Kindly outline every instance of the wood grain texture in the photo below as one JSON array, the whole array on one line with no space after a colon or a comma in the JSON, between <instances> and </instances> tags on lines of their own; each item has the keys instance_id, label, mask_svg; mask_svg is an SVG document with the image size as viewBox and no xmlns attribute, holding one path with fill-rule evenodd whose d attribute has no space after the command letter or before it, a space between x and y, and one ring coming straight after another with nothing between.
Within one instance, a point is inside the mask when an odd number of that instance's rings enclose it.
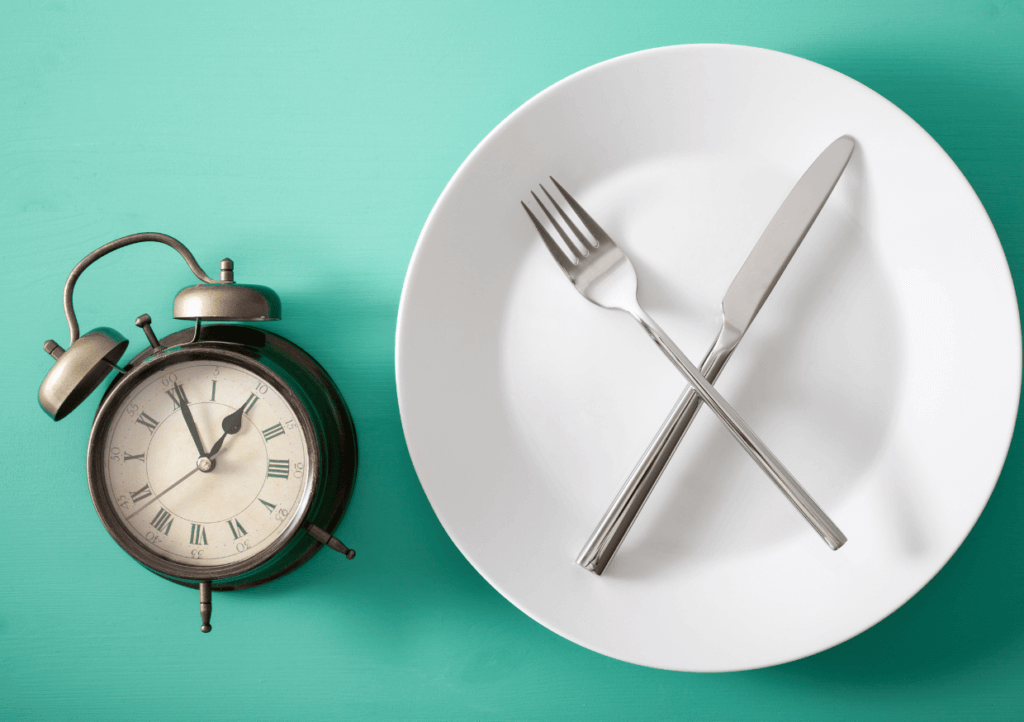
<instances>
[{"instance_id":1,"label":"wood grain texture","mask_svg":"<svg viewBox=\"0 0 1024 722\"><path fill-rule=\"evenodd\" d=\"M905 110L945 148L978 192L1003 242L1015 279L1024 275L1024 10L1023 2L697 2L354 2L82 3L44 0L5 3L0 24L0 292L6 315L0 395L4 501L0 529L0 719L152 720L418 719L1007 719L1024 717L1024 549L1015 536L1024 512L1024 455L1016 436L1000 483L972 535L937 578L897 613L838 648L782 667L738 674L694 675L651 670L607 659L559 638L519 612L479 577L449 541L422 493L405 448L395 394L393 353L397 307L406 268L423 222L453 171L489 130L529 97L577 69L628 52L672 43L723 42L768 47L817 61L863 82ZM68 340L59 295L69 269L90 250L118 236L145 230L166 232L185 242L208 271L225 255L235 259L237 280L272 286L283 299L285 319L274 327L325 364L350 403L360 440L360 474L341 537L360 552L351 564L324 553L288 578L245 593L214 595L213 634L199 635L198 595L146 573L107 537L91 506L84 475L85 445L99 393L59 425L40 412L34 395L50 363L40 347L45 339ZM169 317L173 293L192 282L185 266L167 248L138 246L90 267L75 292L83 329L110 324L132 338L131 355L145 343L132 321L148 312L160 336L183 327Z\"/></svg>"}]
</instances>

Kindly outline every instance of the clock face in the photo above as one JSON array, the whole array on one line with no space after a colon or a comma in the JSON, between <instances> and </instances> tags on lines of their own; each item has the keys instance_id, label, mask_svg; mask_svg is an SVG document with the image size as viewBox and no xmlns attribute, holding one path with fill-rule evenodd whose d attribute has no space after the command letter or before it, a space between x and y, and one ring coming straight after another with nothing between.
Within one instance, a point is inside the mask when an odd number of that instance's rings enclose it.
<instances>
[{"instance_id":1,"label":"clock face","mask_svg":"<svg viewBox=\"0 0 1024 722\"><path fill-rule=\"evenodd\" d=\"M303 515L313 486L308 440L303 430L309 419L295 397L268 375L222 359L196 359L163 365L141 379L96 421L104 427L95 435L94 494L105 494L109 503L104 504L134 545L118 540L129 552L133 546L157 557L196 570L229 565L236 571L250 562L257 564L288 539Z\"/></svg>"}]
</instances>

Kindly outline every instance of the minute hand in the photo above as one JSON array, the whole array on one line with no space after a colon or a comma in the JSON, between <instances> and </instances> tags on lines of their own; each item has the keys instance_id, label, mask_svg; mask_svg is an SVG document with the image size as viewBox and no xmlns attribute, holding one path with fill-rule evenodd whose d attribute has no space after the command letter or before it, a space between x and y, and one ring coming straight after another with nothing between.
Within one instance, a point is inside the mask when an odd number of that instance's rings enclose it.
<instances>
[{"instance_id":1,"label":"minute hand","mask_svg":"<svg viewBox=\"0 0 1024 722\"><path fill-rule=\"evenodd\" d=\"M196 467L148 501L126 517L126 520L132 518L157 501L163 496L201 470L197 467Z\"/></svg>"},{"instance_id":2,"label":"minute hand","mask_svg":"<svg viewBox=\"0 0 1024 722\"><path fill-rule=\"evenodd\" d=\"M702 363L701 373L711 384L715 381L754 318L769 295L839 180L855 148L855 142L848 136L842 136L826 148L802 176L767 226L729 288L723 301L723 322L718 337ZM700 397L690 388L679 399L653 441L629 476L576 560L577 564L597 574L601 574L621 543L689 426L701 404Z\"/></svg>"},{"instance_id":3,"label":"minute hand","mask_svg":"<svg viewBox=\"0 0 1024 722\"><path fill-rule=\"evenodd\" d=\"M201 457L206 455L201 439L192 414L183 388L179 384L175 383L172 393L177 397L184 421L189 432Z\"/></svg>"},{"instance_id":4,"label":"minute hand","mask_svg":"<svg viewBox=\"0 0 1024 722\"><path fill-rule=\"evenodd\" d=\"M212 460L219 454L227 436L237 433L241 427L241 417L244 411L244 406L223 419L222 424L223 434L215 443L208 455L203 454L197 462L197 467L193 469L125 518L130 519L158 500L167 493L201 470L198 464L202 462L204 458L208 461Z\"/></svg>"}]
</instances>

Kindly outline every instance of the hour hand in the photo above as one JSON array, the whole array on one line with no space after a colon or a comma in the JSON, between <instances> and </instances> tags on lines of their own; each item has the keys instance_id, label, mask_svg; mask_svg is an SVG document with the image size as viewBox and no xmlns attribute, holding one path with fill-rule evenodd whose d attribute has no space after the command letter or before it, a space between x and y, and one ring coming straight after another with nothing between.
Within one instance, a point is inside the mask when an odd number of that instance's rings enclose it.
<instances>
[{"instance_id":1,"label":"hour hand","mask_svg":"<svg viewBox=\"0 0 1024 722\"><path fill-rule=\"evenodd\" d=\"M187 401L186 395L182 386L175 382L174 386L171 392L172 397L176 399L181 409L183 418L200 456L206 456L203 444Z\"/></svg>"},{"instance_id":2,"label":"hour hand","mask_svg":"<svg viewBox=\"0 0 1024 722\"><path fill-rule=\"evenodd\" d=\"M232 435L240 431L242 423L241 418L244 412L244 405L223 419L222 424L223 435L216 441L210 452L211 457L219 452L227 436Z\"/></svg>"}]
</instances>

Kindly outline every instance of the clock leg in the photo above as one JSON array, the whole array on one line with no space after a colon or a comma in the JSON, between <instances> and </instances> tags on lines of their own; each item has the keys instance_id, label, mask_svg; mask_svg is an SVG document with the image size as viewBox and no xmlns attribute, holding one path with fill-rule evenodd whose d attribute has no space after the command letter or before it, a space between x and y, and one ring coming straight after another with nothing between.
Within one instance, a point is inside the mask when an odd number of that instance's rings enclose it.
<instances>
[{"instance_id":1,"label":"clock leg","mask_svg":"<svg viewBox=\"0 0 1024 722\"><path fill-rule=\"evenodd\" d=\"M210 620L212 611L212 581L202 581L199 586L200 596L200 611L202 623L201 630L204 634L210 632L212 628L210 624Z\"/></svg>"},{"instance_id":2,"label":"clock leg","mask_svg":"<svg viewBox=\"0 0 1024 722\"><path fill-rule=\"evenodd\" d=\"M355 555L355 551L347 547L338 539L316 525L310 524L307 529L308 533L323 544L336 551L343 554L347 558L351 560Z\"/></svg>"}]
</instances>

